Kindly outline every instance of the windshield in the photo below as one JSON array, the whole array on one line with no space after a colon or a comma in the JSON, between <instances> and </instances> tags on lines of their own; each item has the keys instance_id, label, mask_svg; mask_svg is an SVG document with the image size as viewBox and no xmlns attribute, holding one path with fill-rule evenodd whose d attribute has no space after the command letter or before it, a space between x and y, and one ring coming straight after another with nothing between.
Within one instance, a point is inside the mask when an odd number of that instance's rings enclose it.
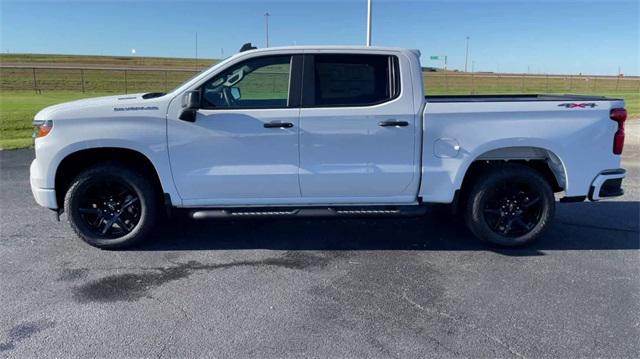
<instances>
[{"instance_id":1,"label":"windshield","mask_svg":"<svg viewBox=\"0 0 640 359\"><path fill-rule=\"evenodd\" d=\"M190 82L195 79L200 77L205 73L226 63L229 58L226 59L221 61L207 68L206 68L195 75L189 78L167 93L171 93L179 91Z\"/></svg>"}]
</instances>

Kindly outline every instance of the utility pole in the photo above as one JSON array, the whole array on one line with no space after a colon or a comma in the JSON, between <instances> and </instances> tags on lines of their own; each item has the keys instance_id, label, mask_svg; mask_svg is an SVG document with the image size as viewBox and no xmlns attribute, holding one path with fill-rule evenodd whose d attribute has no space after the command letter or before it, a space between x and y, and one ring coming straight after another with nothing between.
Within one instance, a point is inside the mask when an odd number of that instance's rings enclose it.
<instances>
[{"instance_id":1,"label":"utility pole","mask_svg":"<svg viewBox=\"0 0 640 359\"><path fill-rule=\"evenodd\" d=\"M269 45L269 20L268 20L270 15L269 12L265 12L264 16L265 16L266 35L266 46L268 49Z\"/></svg>"},{"instance_id":2,"label":"utility pole","mask_svg":"<svg viewBox=\"0 0 640 359\"><path fill-rule=\"evenodd\" d=\"M196 73L198 70L198 35L196 31L195 36L195 65Z\"/></svg>"},{"instance_id":3,"label":"utility pole","mask_svg":"<svg viewBox=\"0 0 640 359\"><path fill-rule=\"evenodd\" d=\"M465 72L467 72L468 59L469 55L469 42L470 38L468 35L466 38L466 48L465 65Z\"/></svg>"},{"instance_id":4,"label":"utility pole","mask_svg":"<svg viewBox=\"0 0 640 359\"><path fill-rule=\"evenodd\" d=\"M372 25L372 0L368 0L367 13L367 31L366 46L371 46Z\"/></svg>"}]
</instances>

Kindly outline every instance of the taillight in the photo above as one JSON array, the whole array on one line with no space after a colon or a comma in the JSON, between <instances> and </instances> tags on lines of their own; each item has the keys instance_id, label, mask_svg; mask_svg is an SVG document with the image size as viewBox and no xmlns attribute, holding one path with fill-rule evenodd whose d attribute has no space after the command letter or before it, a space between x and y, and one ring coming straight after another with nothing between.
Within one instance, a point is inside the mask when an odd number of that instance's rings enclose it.
<instances>
[{"instance_id":1,"label":"taillight","mask_svg":"<svg viewBox=\"0 0 640 359\"><path fill-rule=\"evenodd\" d=\"M627 113L626 109L622 108L615 108L610 111L610 116L611 120L616 121L618 125L617 131L614 136L613 147L613 153L618 155L622 154L624 143L625 134L624 129L624 123L627 117Z\"/></svg>"},{"instance_id":2,"label":"taillight","mask_svg":"<svg viewBox=\"0 0 640 359\"><path fill-rule=\"evenodd\" d=\"M36 138L44 137L48 135L51 131L53 127L53 121L49 120L45 121L34 122L34 132L33 137Z\"/></svg>"}]
</instances>

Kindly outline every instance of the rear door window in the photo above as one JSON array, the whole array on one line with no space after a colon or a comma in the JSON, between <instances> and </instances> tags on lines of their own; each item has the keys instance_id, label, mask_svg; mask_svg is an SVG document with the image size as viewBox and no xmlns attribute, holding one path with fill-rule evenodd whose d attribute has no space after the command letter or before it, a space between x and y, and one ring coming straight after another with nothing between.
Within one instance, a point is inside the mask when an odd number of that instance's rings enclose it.
<instances>
[{"instance_id":1,"label":"rear door window","mask_svg":"<svg viewBox=\"0 0 640 359\"><path fill-rule=\"evenodd\" d=\"M395 57L384 55L328 54L314 56L314 105L322 107L333 106L366 106L385 102L397 96L399 89L399 84L396 80L397 75L397 61Z\"/></svg>"}]
</instances>

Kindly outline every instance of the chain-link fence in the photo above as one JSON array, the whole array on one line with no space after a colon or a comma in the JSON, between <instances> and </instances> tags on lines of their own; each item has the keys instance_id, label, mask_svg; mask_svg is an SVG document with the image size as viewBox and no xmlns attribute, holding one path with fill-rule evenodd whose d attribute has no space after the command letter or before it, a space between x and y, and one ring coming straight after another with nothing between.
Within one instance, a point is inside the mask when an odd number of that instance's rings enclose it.
<instances>
[{"instance_id":1,"label":"chain-link fence","mask_svg":"<svg viewBox=\"0 0 640 359\"><path fill-rule=\"evenodd\" d=\"M136 69L50 68L0 67L0 91L20 91L29 90L38 93L53 91L103 92L125 93L158 91L165 92L175 87L197 73L196 71L170 69L156 70ZM640 78L636 77L610 76L573 76L510 74L439 72L424 72L425 91L429 94L533 93L640 93Z\"/></svg>"},{"instance_id":2,"label":"chain-link fence","mask_svg":"<svg viewBox=\"0 0 640 359\"><path fill-rule=\"evenodd\" d=\"M0 71L0 90L6 91L27 90L32 90L38 93L52 91L106 92L126 93L158 91L162 92L170 90L197 73L196 71L180 70L169 69L165 70L121 69L80 69L58 68L20 68L2 67Z\"/></svg>"},{"instance_id":3,"label":"chain-link fence","mask_svg":"<svg viewBox=\"0 0 640 359\"><path fill-rule=\"evenodd\" d=\"M475 73L427 72L424 77L426 92L432 94L454 94L519 93L635 93L640 92L640 78L636 77L610 76L593 76L567 75L563 76L555 75L500 74L485 73L473 74Z\"/></svg>"}]
</instances>

